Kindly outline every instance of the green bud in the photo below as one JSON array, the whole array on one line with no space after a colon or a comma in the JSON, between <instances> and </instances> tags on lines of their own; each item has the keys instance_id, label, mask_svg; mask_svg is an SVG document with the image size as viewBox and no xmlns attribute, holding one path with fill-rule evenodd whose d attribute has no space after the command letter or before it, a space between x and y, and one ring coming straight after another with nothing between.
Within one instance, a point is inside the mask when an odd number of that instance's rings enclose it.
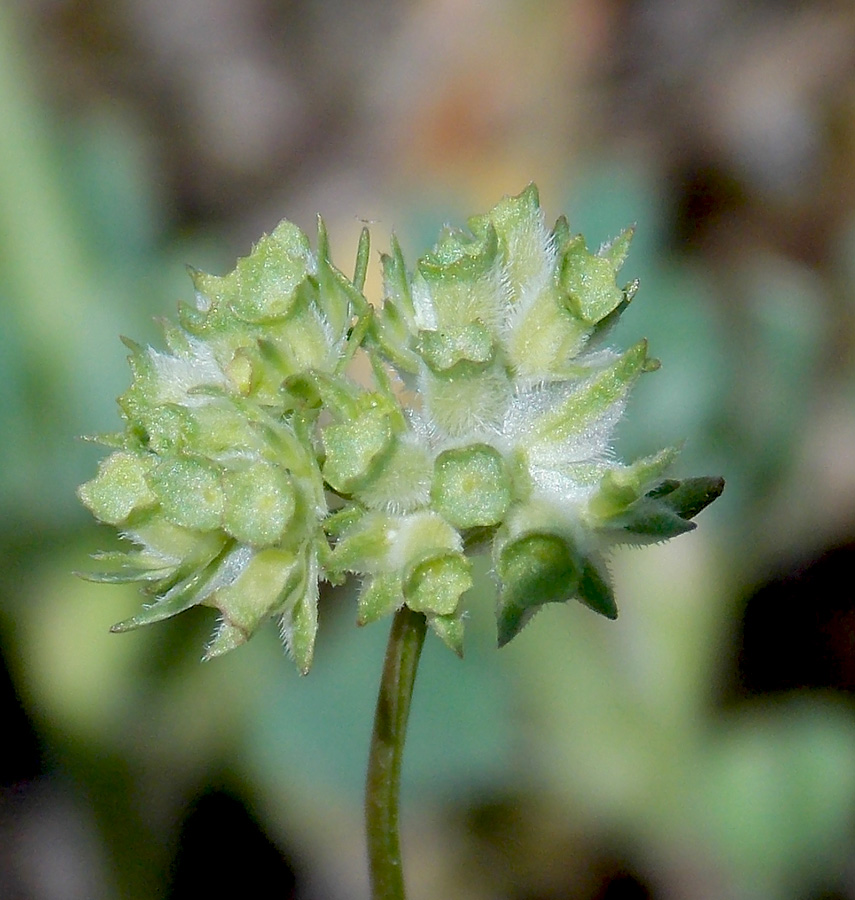
<instances>
[{"instance_id":1,"label":"green bud","mask_svg":"<svg viewBox=\"0 0 855 900\"><path fill-rule=\"evenodd\" d=\"M461 553L449 553L444 555L426 559L413 566L403 585L404 596L408 606L416 612L423 612L443 616L449 616L456 612L461 595L472 586L469 561Z\"/></svg>"},{"instance_id":2,"label":"green bud","mask_svg":"<svg viewBox=\"0 0 855 900\"><path fill-rule=\"evenodd\" d=\"M497 611L500 647L512 639L544 604L576 600L608 618L617 618L617 609L607 570L598 553L587 546L581 548L575 534L586 535L569 511L537 501L514 506L506 524L497 534L494 544L494 561L500 589Z\"/></svg>"},{"instance_id":3,"label":"green bud","mask_svg":"<svg viewBox=\"0 0 855 900\"><path fill-rule=\"evenodd\" d=\"M499 647L503 646L519 633L535 612L546 603L563 602L571 598L578 589L581 565L578 557L567 541L555 534L538 533L525 535L502 546L495 568L501 583L497 614L499 633Z\"/></svg>"},{"instance_id":4,"label":"green bud","mask_svg":"<svg viewBox=\"0 0 855 900\"><path fill-rule=\"evenodd\" d=\"M262 238L255 246L249 256L240 260L234 270L226 276L219 277L196 272L192 272L195 287L210 303L217 304L225 302L236 317L247 323L262 323L281 318L288 314L294 301L294 293L314 265L307 238L298 227L285 220L269 235Z\"/></svg>"},{"instance_id":5,"label":"green bud","mask_svg":"<svg viewBox=\"0 0 855 900\"><path fill-rule=\"evenodd\" d=\"M595 517L601 520L606 520L623 512L649 489L650 484L656 479L670 466L677 454L677 449L672 448L661 451L653 456L639 460L627 467L610 467L601 478L598 492L589 502L589 512Z\"/></svg>"},{"instance_id":6,"label":"green bud","mask_svg":"<svg viewBox=\"0 0 855 900\"><path fill-rule=\"evenodd\" d=\"M632 504L623 512L606 521L602 526L614 539L640 543L646 540L657 541L666 540L692 530L696 527L692 519L721 494L724 486L723 479L703 477L683 481L665 480Z\"/></svg>"},{"instance_id":7,"label":"green bud","mask_svg":"<svg viewBox=\"0 0 855 900\"><path fill-rule=\"evenodd\" d=\"M624 292L615 285L615 276L625 257L632 233L629 229L605 249L603 256L589 254L581 235L572 238L563 249L560 273L560 283L567 296L568 307L584 323L592 327L614 311L624 301Z\"/></svg>"},{"instance_id":8,"label":"green bud","mask_svg":"<svg viewBox=\"0 0 855 900\"><path fill-rule=\"evenodd\" d=\"M662 483L655 489L649 492L648 497L659 501L669 508L682 518L687 519L692 519L718 497L724 489L724 480L719 477L697 477L679 481L669 480Z\"/></svg>"}]
</instances>

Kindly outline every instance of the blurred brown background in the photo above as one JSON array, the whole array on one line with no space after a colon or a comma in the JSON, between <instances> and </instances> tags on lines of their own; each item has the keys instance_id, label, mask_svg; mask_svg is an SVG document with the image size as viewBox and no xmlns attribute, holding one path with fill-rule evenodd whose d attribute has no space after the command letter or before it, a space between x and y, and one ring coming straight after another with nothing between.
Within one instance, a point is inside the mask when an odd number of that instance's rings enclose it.
<instances>
[{"instance_id":1,"label":"blurred brown background","mask_svg":"<svg viewBox=\"0 0 855 900\"><path fill-rule=\"evenodd\" d=\"M130 380L117 334L157 342L153 320L192 295L183 264L222 273L283 216L313 232L316 213L326 217L337 262L348 272L364 220L381 250L395 230L412 265L445 221L458 224L535 180L549 218L565 212L593 246L635 221L638 232L625 271L642 285L615 341L647 336L664 369L640 385L619 438L627 456L687 438L680 472L724 474L729 487L693 533L663 547L621 552L613 561L622 618L612 625L578 607L549 609L508 649L495 653L489 583L474 597L465 661L429 645L417 690L405 770L404 840L412 897L463 900L826 900L855 898L855 357L855 6L848 2L665 0L271 2L267 0L5 0L0 11L0 691L5 752L0 763L0 899L31 900L253 895L271 879L296 900L361 900L367 896L359 794L386 625L357 630L347 595L326 596L316 668L301 681L279 649L274 629L220 662L197 663L211 621L201 610L138 634L106 634L139 603L133 590L94 587L69 575L110 538L78 508L73 488L92 474L99 451L74 436L116 428L115 398Z\"/></svg>"}]
</instances>

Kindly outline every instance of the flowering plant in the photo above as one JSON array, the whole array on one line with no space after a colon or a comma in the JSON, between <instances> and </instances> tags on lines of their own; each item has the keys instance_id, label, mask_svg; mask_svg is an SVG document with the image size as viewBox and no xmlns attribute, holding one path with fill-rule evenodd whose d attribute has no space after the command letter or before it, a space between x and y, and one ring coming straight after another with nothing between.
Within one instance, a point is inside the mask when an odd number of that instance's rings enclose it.
<instances>
[{"instance_id":1,"label":"flowering plant","mask_svg":"<svg viewBox=\"0 0 855 900\"><path fill-rule=\"evenodd\" d=\"M357 607L360 624L395 614L369 770L368 815L375 897L403 897L403 882L384 862L397 852L396 816L400 750L421 641L428 626L455 652L463 653L464 594L471 585L470 555L488 548L497 585L498 644L508 644L543 605L575 599L610 619L618 614L604 556L615 544L666 540L696 527L691 519L722 492L721 478L667 478L677 449L664 449L628 464L616 460L610 440L636 378L659 367L643 341L619 353L603 341L636 292L636 282L620 288L615 281L631 243L631 229L592 253L562 218L548 230L534 185L468 221L468 230L444 229L433 249L409 272L397 242L383 258L384 301L374 310L362 293L370 243L364 230L352 280L333 266L322 222L315 252L299 228L284 221L222 278L192 271L197 303L180 309L178 325L164 323L165 352L128 343L134 383L119 400L125 431L98 438L113 450L79 496L99 520L119 528L136 549L98 556L106 570L87 577L106 582L138 581L151 602L115 631L157 622L201 603L221 614L205 658L232 651L273 616L300 672L310 670L316 636L319 584L358 576ZM373 373L370 386L355 382L349 371L356 353L366 353Z\"/></svg>"}]
</instances>

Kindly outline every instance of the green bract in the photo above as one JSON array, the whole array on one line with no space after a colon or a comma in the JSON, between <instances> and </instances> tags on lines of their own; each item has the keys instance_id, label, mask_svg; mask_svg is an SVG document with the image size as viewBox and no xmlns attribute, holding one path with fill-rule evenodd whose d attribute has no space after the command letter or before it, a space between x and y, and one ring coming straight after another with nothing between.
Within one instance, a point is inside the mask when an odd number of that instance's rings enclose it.
<instances>
[{"instance_id":1,"label":"green bract","mask_svg":"<svg viewBox=\"0 0 855 900\"><path fill-rule=\"evenodd\" d=\"M468 222L469 231L448 230L409 273L396 241L383 261L386 298L377 311L361 295L369 244L364 232L353 281L332 266L322 223L316 253L297 226L284 221L224 278L193 272L197 304L180 310L178 326L164 325L166 352L129 344L133 384L119 400L126 430L103 439L114 450L78 494L102 522L119 527L138 549L100 556L108 570L87 577L108 582L139 581L151 601L140 614L114 627L120 631L163 619L197 604L215 607L222 615L205 657L216 656L246 641L265 619L278 618L283 639L303 673L311 664L317 627L318 583L358 576L358 620L364 624L409 605L454 651L463 652L463 595L472 584L467 550L492 545L500 646L512 639L543 604L574 599L611 618L618 614L603 557L614 543L664 540L692 529L691 519L722 492L721 479L697 478L680 482L664 477L677 452L670 448L625 466L614 459L610 438L637 377L658 367L643 340L622 354L602 347L601 338L628 304L638 286L619 287L615 279L628 250L631 230L592 254L561 218L551 232L546 228L534 186ZM370 387L352 381L346 369L357 351L368 355L374 375Z\"/></svg>"}]
</instances>

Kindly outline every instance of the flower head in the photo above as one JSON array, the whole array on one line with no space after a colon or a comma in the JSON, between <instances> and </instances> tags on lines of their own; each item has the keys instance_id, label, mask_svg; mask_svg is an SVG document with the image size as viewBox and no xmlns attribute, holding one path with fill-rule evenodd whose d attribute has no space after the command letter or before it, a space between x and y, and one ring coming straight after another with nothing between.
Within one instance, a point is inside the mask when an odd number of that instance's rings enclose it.
<instances>
[{"instance_id":1,"label":"flower head","mask_svg":"<svg viewBox=\"0 0 855 900\"><path fill-rule=\"evenodd\" d=\"M469 231L448 229L409 273L396 241L384 260L385 300L374 313L361 294L361 275L351 282L332 266L322 226L317 254L297 227L285 221L224 278L193 272L197 303L181 310L179 326L164 325L167 352L131 346L132 387L119 399L126 430L103 440L114 449L79 496L100 520L120 528L139 549L100 557L112 567L93 579L141 582L152 603L116 631L158 621L197 604L214 606L222 616L206 656L216 656L244 642L264 620L275 615L301 672L310 666L317 626L318 581L359 577L358 621L370 622L405 605L422 614L447 645L462 652L462 595L472 585L467 551L490 544L499 591L497 614L500 646L513 638L543 604L574 599L609 617L618 614L602 555L617 542L667 539L695 527L691 519L722 491L720 478L666 479L677 451L669 448L627 465L614 460L611 437L636 379L658 367L643 340L622 353L603 348L603 338L636 292L635 282L619 288L615 279L628 251L631 230L592 254L562 219L548 230L533 186L469 221ZM370 358L375 384L363 387L348 377L345 367L360 345ZM356 269L364 275L367 236Z\"/></svg>"},{"instance_id":2,"label":"flower head","mask_svg":"<svg viewBox=\"0 0 855 900\"><path fill-rule=\"evenodd\" d=\"M671 448L626 466L613 459L612 435L636 378L659 367L642 340L622 354L602 347L602 339L636 293L636 282L619 288L615 279L629 248L631 229L592 254L561 218L551 232L546 228L534 185L515 197L506 198L487 214L470 219L468 232L448 229L408 277L397 247L384 259L387 297L374 331L377 345L405 382L416 385L422 407L408 411L408 420L434 462L430 505L465 536L477 528L490 530L495 573L499 582L498 623L500 645L510 641L542 604L575 598L610 618L618 614L602 554L615 542L665 539L695 527L688 520L716 497L724 486L720 479L696 479L682 483L661 480L677 453Z\"/></svg>"}]
</instances>

